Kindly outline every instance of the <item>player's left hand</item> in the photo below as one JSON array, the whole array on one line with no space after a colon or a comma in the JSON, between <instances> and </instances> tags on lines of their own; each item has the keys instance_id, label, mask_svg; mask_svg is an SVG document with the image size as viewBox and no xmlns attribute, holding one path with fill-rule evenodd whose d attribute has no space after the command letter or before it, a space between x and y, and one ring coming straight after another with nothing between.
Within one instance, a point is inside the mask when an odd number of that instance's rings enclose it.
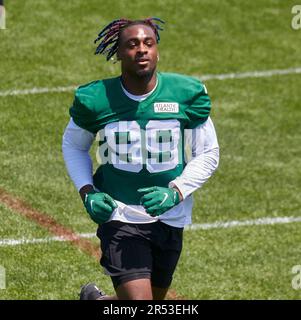
<instances>
[{"instance_id":1,"label":"player's left hand","mask_svg":"<svg viewBox=\"0 0 301 320\"><path fill-rule=\"evenodd\" d=\"M141 204L151 216L158 216L162 214L176 205L180 202L180 198L179 194L177 190L173 188L167 188L155 186L154 187L142 188L138 189L137 191L145 194L141 197L140 202Z\"/></svg>"}]
</instances>

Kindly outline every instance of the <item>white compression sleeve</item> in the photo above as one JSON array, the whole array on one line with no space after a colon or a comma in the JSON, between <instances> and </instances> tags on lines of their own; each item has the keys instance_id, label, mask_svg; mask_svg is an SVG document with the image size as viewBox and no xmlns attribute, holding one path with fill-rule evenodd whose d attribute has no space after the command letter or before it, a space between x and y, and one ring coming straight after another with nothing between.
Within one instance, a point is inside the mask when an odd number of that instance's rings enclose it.
<instances>
[{"instance_id":1,"label":"white compression sleeve","mask_svg":"<svg viewBox=\"0 0 301 320\"><path fill-rule=\"evenodd\" d=\"M174 180L170 182L169 186L176 186L180 191L184 199L204 184L211 176L218 166L219 160L219 147L214 126L212 121L209 117L206 122L194 129L185 130L185 149L190 151L191 159L185 160L188 162L182 174Z\"/></svg>"},{"instance_id":2,"label":"white compression sleeve","mask_svg":"<svg viewBox=\"0 0 301 320\"><path fill-rule=\"evenodd\" d=\"M85 185L89 184L93 185L93 165L92 160L89 154L89 150L95 138L94 134L88 131L77 126L71 118L66 128L63 136L62 147L63 155L66 167L69 174L72 180L78 191Z\"/></svg>"}]
</instances>

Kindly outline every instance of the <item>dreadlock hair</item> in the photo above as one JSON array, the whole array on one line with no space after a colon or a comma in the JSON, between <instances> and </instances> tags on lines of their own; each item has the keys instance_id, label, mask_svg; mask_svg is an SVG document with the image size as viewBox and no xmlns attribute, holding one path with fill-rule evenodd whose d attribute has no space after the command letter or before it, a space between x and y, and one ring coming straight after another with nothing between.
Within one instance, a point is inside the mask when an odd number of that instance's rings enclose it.
<instances>
[{"instance_id":1,"label":"dreadlock hair","mask_svg":"<svg viewBox=\"0 0 301 320\"><path fill-rule=\"evenodd\" d=\"M110 23L101 30L94 42L97 43L100 39L101 41L96 49L95 54L102 54L106 55L106 61L110 60L116 53L118 49L119 43L120 34L123 29L132 25L143 24L151 27L155 34L157 43L159 43L160 39L159 31L164 29L157 23L165 23L164 21L156 17L151 17L141 20L130 20L123 18L115 20Z\"/></svg>"}]
</instances>

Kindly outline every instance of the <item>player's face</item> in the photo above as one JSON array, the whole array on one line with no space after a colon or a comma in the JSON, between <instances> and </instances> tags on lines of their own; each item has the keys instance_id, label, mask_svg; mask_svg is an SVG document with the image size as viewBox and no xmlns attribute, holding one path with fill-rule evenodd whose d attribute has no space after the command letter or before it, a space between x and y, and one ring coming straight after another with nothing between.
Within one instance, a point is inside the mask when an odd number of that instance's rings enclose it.
<instances>
[{"instance_id":1,"label":"player's face","mask_svg":"<svg viewBox=\"0 0 301 320\"><path fill-rule=\"evenodd\" d=\"M129 74L143 77L144 76L149 76L153 74L155 70L158 59L158 54L156 38L155 34L151 27L144 25L133 25L123 30L120 36L118 53L118 57L121 61L122 73L127 73Z\"/></svg>"}]
</instances>

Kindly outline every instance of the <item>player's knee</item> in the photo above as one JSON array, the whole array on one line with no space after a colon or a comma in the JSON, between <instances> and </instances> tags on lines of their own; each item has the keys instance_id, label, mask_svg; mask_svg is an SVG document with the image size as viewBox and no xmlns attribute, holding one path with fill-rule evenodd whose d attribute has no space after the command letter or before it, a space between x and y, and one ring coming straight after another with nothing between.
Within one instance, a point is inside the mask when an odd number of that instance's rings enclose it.
<instances>
[{"instance_id":1,"label":"player's knee","mask_svg":"<svg viewBox=\"0 0 301 320\"><path fill-rule=\"evenodd\" d=\"M152 290L149 279L136 279L138 280L129 281L124 283L120 285L116 288L116 293L119 299L124 300L151 300L153 299Z\"/></svg>"},{"instance_id":2,"label":"player's knee","mask_svg":"<svg viewBox=\"0 0 301 320\"><path fill-rule=\"evenodd\" d=\"M143 290L140 291L140 292L129 289L123 290L125 289L117 289L116 292L118 299L123 300L153 300L152 292L148 290L147 291Z\"/></svg>"}]
</instances>

